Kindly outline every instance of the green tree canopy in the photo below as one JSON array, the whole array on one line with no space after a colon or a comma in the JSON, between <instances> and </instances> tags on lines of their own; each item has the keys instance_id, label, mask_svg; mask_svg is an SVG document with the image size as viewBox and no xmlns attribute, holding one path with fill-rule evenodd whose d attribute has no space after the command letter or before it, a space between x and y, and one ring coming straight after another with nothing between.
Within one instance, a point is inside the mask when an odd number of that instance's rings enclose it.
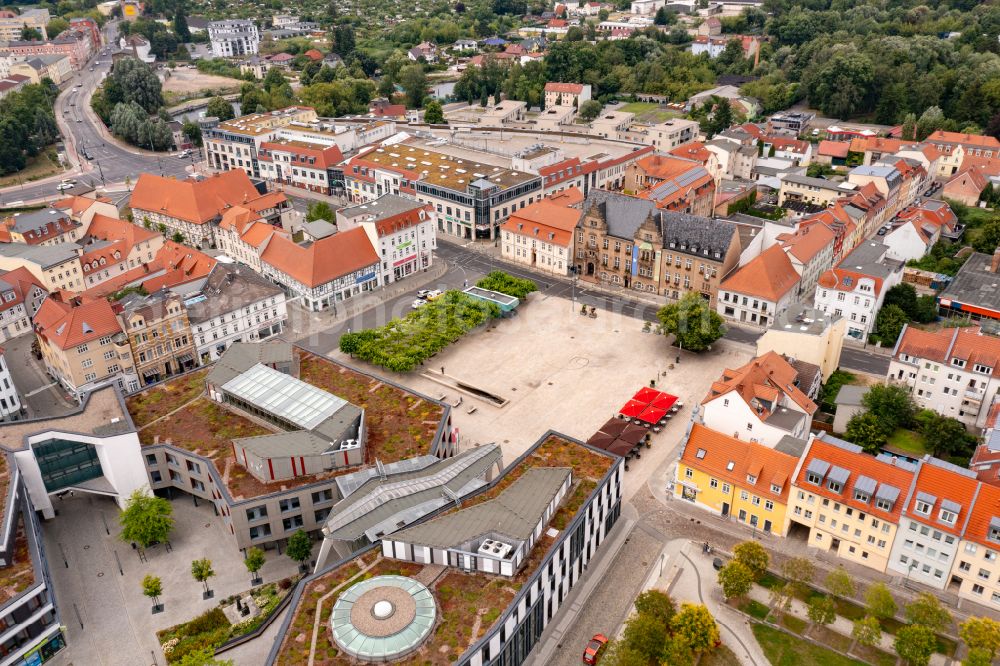
<instances>
[{"instance_id":1,"label":"green tree canopy","mask_svg":"<svg viewBox=\"0 0 1000 666\"><path fill-rule=\"evenodd\" d=\"M676 605L669 595L661 590L655 589L650 589L639 594L634 603L637 612L641 614L645 614L655 618L665 626L669 626L670 622L676 613Z\"/></svg>"},{"instance_id":2,"label":"green tree canopy","mask_svg":"<svg viewBox=\"0 0 1000 666\"><path fill-rule=\"evenodd\" d=\"M419 108L421 105L427 93L427 79L422 66L418 64L412 64L403 67L400 71L398 77L398 83L403 89L406 95L407 106L410 108Z\"/></svg>"},{"instance_id":3,"label":"green tree canopy","mask_svg":"<svg viewBox=\"0 0 1000 666\"><path fill-rule=\"evenodd\" d=\"M623 634L623 641L628 645L630 649L643 656L647 663L659 663L664 655L664 650L669 635L668 630L656 617L644 614L637 614L632 616L627 620Z\"/></svg>"},{"instance_id":4,"label":"green tree canopy","mask_svg":"<svg viewBox=\"0 0 1000 666\"><path fill-rule=\"evenodd\" d=\"M733 549L733 560L741 563L747 567L755 581L759 580L767 570L770 560L768 552L761 544L756 541L747 541L737 544Z\"/></svg>"},{"instance_id":5,"label":"green tree canopy","mask_svg":"<svg viewBox=\"0 0 1000 666\"><path fill-rule=\"evenodd\" d=\"M828 625L835 621L837 615L835 602L830 597L822 596L815 596L809 603L807 611L808 617L812 623L822 625Z\"/></svg>"},{"instance_id":6,"label":"green tree canopy","mask_svg":"<svg viewBox=\"0 0 1000 666\"><path fill-rule=\"evenodd\" d=\"M908 388L894 384L875 384L868 389L862 398L862 402L865 408L885 423L885 428L890 432L899 427L912 427L916 409L916 405Z\"/></svg>"},{"instance_id":7,"label":"green tree canopy","mask_svg":"<svg viewBox=\"0 0 1000 666\"><path fill-rule=\"evenodd\" d=\"M754 580L750 569L740 561L733 560L720 569L717 577L725 599L740 599L746 596L752 588Z\"/></svg>"},{"instance_id":8,"label":"green tree canopy","mask_svg":"<svg viewBox=\"0 0 1000 666\"><path fill-rule=\"evenodd\" d=\"M990 662L1000 648L1000 623L988 617L971 617L959 626L959 635L969 649L984 651L988 656Z\"/></svg>"},{"instance_id":9,"label":"green tree canopy","mask_svg":"<svg viewBox=\"0 0 1000 666\"><path fill-rule=\"evenodd\" d=\"M590 121L595 119L600 114L603 107L599 101L591 99L581 103L579 110L579 115L583 120Z\"/></svg>"},{"instance_id":10,"label":"green tree canopy","mask_svg":"<svg viewBox=\"0 0 1000 666\"><path fill-rule=\"evenodd\" d=\"M119 516L119 521L122 527L120 539L127 543L135 543L144 548L167 541L173 528L172 507L167 500L147 493L142 489L137 489L131 494Z\"/></svg>"},{"instance_id":11,"label":"green tree canopy","mask_svg":"<svg viewBox=\"0 0 1000 666\"><path fill-rule=\"evenodd\" d=\"M430 100L425 106L424 121L429 124L442 124L446 123L441 103L437 100Z\"/></svg>"},{"instance_id":12,"label":"green tree canopy","mask_svg":"<svg viewBox=\"0 0 1000 666\"><path fill-rule=\"evenodd\" d=\"M897 610L897 605L888 588L884 583L875 583L868 588L865 594L865 599L869 614L879 619L886 619L893 618Z\"/></svg>"},{"instance_id":13,"label":"green tree canopy","mask_svg":"<svg viewBox=\"0 0 1000 666\"><path fill-rule=\"evenodd\" d=\"M871 615L868 615L861 619L855 621L852 630L852 636L860 645L871 647L879 644L882 634L881 626L878 618Z\"/></svg>"},{"instance_id":14,"label":"green tree canopy","mask_svg":"<svg viewBox=\"0 0 1000 666\"><path fill-rule=\"evenodd\" d=\"M927 666L937 646L937 641L934 631L927 626L912 624L903 627L897 631L894 647L898 655L910 666Z\"/></svg>"},{"instance_id":15,"label":"green tree canopy","mask_svg":"<svg viewBox=\"0 0 1000 666\"><path fill-rule=\"evenodd\" d=\"M665 334L674 335L679 345L684 349L691 351L702 351L707 349L725 333L724 322L722 318L699 293L689 292L677 302L665 306L656 313Z\"/></svg>"},{"instance_id":16,"label":"green tree canopy","mask_svg":"<svg viewBox=\"0 0 1000 666\"><path fill-rule=\"evenodd\" d=\"M314 201L308 205L306 217L306 221L324 220L332 223L336 220L332 207L327 203L323 201Z\"/></svg>"},{"instance_id":17,"label":"green tree canopy","mask_svg":"<svg viewBox=\"0 0 1000 666\"><path fill-rule=\"evenodd\" d=\"M886 423L873 413L865 411L856 414L849 419L844 436L847 440L861 447L868 453L877 454L888 442L888 438L892 432Z\"/></svg>"},{"instance_id":18,"label":"green tree canopy","mask_svg":"<svg viewBox=\"0 0 1000 666\"><path fill-rule=\"evenodd\" d=\"M719 630L715 620L706 606L701 604L683 603L680 609L671 622L671 628L674 636L681 640L690 651L696 654L711 652L720 641Z\"/></svg>"},{"instance_id":19,"label":"green tree canopy","mask_svg":"<svg viewBox=\"0 0 1000 666\"><path fill-rule=\"evenodd\" d=\"M205 587L205 591L208 592L208 580L216 574L212 567L212 563L210 559L205 558L192 561L191 566L191 575L196 581L202 583Z\"/></svg>"},{"instance_id":20,"label":"green tree canopy","mask_svg":"<svg viewBox=\"0 0 1000 666\"><path fill-rule=\"evenodd\" d=\"M932 410L922 410L916 415L917 429L921 436L926 449L936 456L963 455L970 453L976 444L977 438L967 431L966 427L959 421L951 417L943 416Z\"/></svg>"},{"instance_id":21,"label":"green tree canopy","mask_svg":"<svg viewBox=\"0 0 1000 666\"><path fill-rule=\"evenodd\" d=\"M144 595L151 598L155 603L157 598L162 595L162 583L160 578L152 575L146 574L141 582L142 589Z\"/></svg>"},{"instance_id":22,"label":"green tree canopy","mask_svg":"<svg viewBox=\"0 0 1000 666\"><path fill-rule=\"evenodd\" d=\"M264 551L257 547L250 547L246 552L246 556L244 562L247 569L250 573L256 575L263 566L266 561Z\"/></svg>"},{"instance_id":23,"label":"green tree canopy","mask_svg":"<svg viewBox=\"0 0 1000 666\"><path fill-rule=\"evenodd\" d=\"M891 347L895 344L904 326L910 320L905 311L897 305L888 305L881 308L876 317L871 338L872 342L878 342L885 346Z\"/></svg>"},{"instance_id":24,"label":"green tree canopy","mask_svg":"<svg viewBox=\"0 0 1000 666\"><path fill-rule=\"evenodd\" d=\"M835 569L830 571L827 575L825 581L825 585L828 590L835 595L846 598L852 598L856 593L856 586L853 578L841 565Z\"/></svg>"},{"instance_id":25,"label":"green tree canopy","mask_svg":"<svg viewBox=\"0 0 1000 666\"><path fill-rule=\"evenodd\" d=\"M290 559L301 564L310 558L312 549L312 544L307 533L303 530L299 529L289 538L286 548L286 553Z\"/></svg>"},{"instance_id":26,"label":"green tree canopy","mask_svg":"<svg viewBox=\"0 0 1000 666\"><path fill-rule=\"evenodd\" d=\"M944 631L952 622L951 614L941 603L938 597L932 593L922 592L914 600L905 606L904 613L908 622L925 626L936 632Z\"/></svg>"},{"instance_id":27,"label":"green tree canopy","mask_svg":"<svg viewBox=\"0 0 1000 666\"><path fill-rule=\"evenodd\" d=\"M206 110L208 116L216 117L222 122L235 118L235 113L233 105L221 96L216 96L209 100Z\"/></svg>"}]
</instances>

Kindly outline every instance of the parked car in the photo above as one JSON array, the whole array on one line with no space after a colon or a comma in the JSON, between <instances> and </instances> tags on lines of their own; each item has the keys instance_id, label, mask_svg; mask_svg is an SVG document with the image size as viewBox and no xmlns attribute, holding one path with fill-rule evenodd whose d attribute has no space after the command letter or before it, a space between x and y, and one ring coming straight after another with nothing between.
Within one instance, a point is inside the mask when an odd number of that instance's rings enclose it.
<instances>
[{"instance_id":1,"label":"parked car","mask_svg":"<svg viewBox=\"0 0 1000 666\"><path fill-rule=\"evenodd\" d=\"M185 149L180 152L177 156L179 158L184 158L188 157L191 153L190 149Z\"/></svg>"},{"instance_id":2,"label":"parked car","mask_svg":"<svg viewBox=\"0 0 1000 666\"><path fill-rule=\"evenodd\" d=\"M416 309L420 308L421 306L426 305L427 301L422 299L418 298L411 303L411 308L415 310Z\"/></svg>"},{"instance_id":3,"label":"parked car","mask_svg":"<svg viewBox=\"0 0 1000 666\"><path fill-rule=\"evenodd\" d=\"M423 290L418 290L417 295L417 297L422 299L427 298L427 296L431 294L432 290L426 289L421 289Z\"/></svg>"},{"instance_id":4,"label":"parked car","mask_svg":"<svg viewBox=\"0 0 1000 666\"><path fill-rule=\"evenodd\" d=\"M426 294L425 298L428 300L434 300L439 297L443 295L443 291L434 289L436 290L431 290Z\"/></svg>"},{"instance_id":5,"label":"parked car","mask_svg":"<svg viewBox=\"0 0 1000 666\"><path fill-rule=\"evenodd\" d=\"M582 661L589 666L595 666L599 659L602 651L609 639L603 634L596 634L588 643L584 651Z\"/></svg>"}]
</instances>

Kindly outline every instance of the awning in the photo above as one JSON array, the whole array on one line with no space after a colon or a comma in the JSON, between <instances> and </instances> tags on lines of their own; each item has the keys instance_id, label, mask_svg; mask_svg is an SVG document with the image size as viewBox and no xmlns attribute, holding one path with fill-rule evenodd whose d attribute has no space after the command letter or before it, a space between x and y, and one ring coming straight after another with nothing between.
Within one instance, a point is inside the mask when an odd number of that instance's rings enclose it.
<instances>
[{"instance_id":1,"label":"awning","mask_svg":"<svg viewBox=\"0 0 1000 666\"><path fill-rule=\"evenodd\" d=\"M648 429L642 425L636 424L628 424L626 428L618 435L618 439L637 445L643 441L648 433Z\"/></svg>"},{"instance_id":2,"label":"awning","mask_svg":"<svg viewBox=\"0 0 1000 666\"><path fill-rule=\"evenodd\" d=\"M607 452L624 457L628 455L636 448L635 444L618 439L608 447Z\"/></svg>"},{"instance_id":3,"label":"awning","mask_svg":"<svg viewBox=\"0 0 1000 666\"><path fill-rule=\"evenodd\" d=\"M648 405L647 403L643 403L635 400L630 400L620 411L621 414L629 418L637 418Z\"/></svg>"},{"instance_id":4,"label":"awning","mask_svg":"<svg viewBox=\"0 0 1000 666\"><path fill-rule=\"evenodd\" d=\"M160 372L156 369L151 369L149 370L144 370L142 374L144 378L149 379L147 378L158 376Z\"/></svg>"},{"instance_id":5,"label":"awning","mask_svg":"<svg viewBox=\"0 0 1000 666\"><path fill-rule=\"evenodd\" d=\"M657 423L666 416L667 410L651 407L647 407L638 417L641 421L652 424Z\"/></svg>"},{"instance_id":6,"label":"awning","mask_svg":"<svg viewBox=\"0 0 1000 666\"><path fill-rule=\"evenodd\" d=\"M961 505L953 501L947 499L943 499L941 503L941 508L951 512L957 514L961 512Z\"/></svg>"},{"instance_id":7,"label":"awning","mask_svg":"<svg viewBox=\"0 0 1000 666\"><path fill-rule=\"evenodd\" d=\"M417 254L413 254L413 255L403 259L397 261L393 263L393 267L397 267L401 265L405 264L414 260L417 258Z\"/></svg>"},{"instance_id":8,"label":"awning","mask_svg":"<svg viewBox=\"0 0 1000 666\"><path fill-rule=\"evenodd\" d=\"M677 402L678 398L676 396L661 392L659 397L652 402L652 406L660 409L669 410Z\"/></svg>"},{"instance_id":9,"label":"awning","mask_svg":"<svg viewBox=\"0 0 1000 666\"><path fill-rule=\"evenodd\" d=\"M194 358L192 354L186 353L179 356L178 360L181 364L189 362L193 362Z\"/></svg>"},{"instance_id":10,"label":"awning","mask_svg":"<svg viewBox=\"0 0 1000 666\"><path fill-rule=\"evenodd\" d=\"M632 399L638 401L643 402L648 404L659 397L662 393L650 387L643 387L635 393Z\"/></svg>"},{"instance_id":11,"label":"awning","mask_svg":"<svg viewBox=\"0 0 1000 666\"><path fill-rule=\"evenodd\" d=\"M599 428L599 432L616 438L630 423L629 422L619 418L612 418Z\"/></svg>"},{"instance_id":12,"label":"awning","mask_svg":"<svg viewBox=\"0 0 1000 666\"><path fill-rule=\"evenodd\" d=\"M606 450L615 440L617 438L613 435L606 434L601 432L597 432L586 443L598 449Z\"/></svg>"}]
</instances>

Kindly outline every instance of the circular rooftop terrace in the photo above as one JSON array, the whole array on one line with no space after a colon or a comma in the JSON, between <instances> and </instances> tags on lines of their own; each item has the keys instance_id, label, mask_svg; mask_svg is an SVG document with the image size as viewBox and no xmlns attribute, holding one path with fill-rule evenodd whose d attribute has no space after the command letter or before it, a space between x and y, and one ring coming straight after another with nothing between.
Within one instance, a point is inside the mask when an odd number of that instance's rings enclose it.
<instances>
[{"instance_id":1,"label":"circular rooftop terrace","mask_svg":"<svg viewBox=\"0 0 1000 666\"><path fill-rule=\"evenodd\" d=\"M332 634L339 647L356 658L369 661L385 661L401 657L417 649L430 634L436 619L436 604L430 591L422 584L408 577L388 575L372 578L358 583L342 593L334 605L330 621Z\"/></svg>"}]
</instances>

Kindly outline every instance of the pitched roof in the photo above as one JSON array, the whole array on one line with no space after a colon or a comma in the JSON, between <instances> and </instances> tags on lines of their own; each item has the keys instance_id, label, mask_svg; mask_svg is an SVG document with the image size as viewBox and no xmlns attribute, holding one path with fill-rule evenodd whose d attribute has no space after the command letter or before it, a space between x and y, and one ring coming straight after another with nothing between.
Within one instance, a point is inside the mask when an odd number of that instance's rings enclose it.
<instances>
[{"instance_id":1,"label":"pitched roof","mask_svg":"<svg viewBox=\"0 0 1000 666\"><path fill-rule=\"evenodd\" d=\"M359 227L315 241L307 246L298 245L284 236L274 236L260 257L262 261L307 286L313 288L354 272L378 263L379 258L364 230Z\"/></svg>"},{"instance_id":2,"label":"pitched roof","mask_svg":"<svg viewBox=\"0 0 1000 666\"><path fill-rule=\"evenodd\" d=\"M781 234L776 238L787 252L804 264L808 263L825 249L832 246L836 235L827 227L821 224L804 227L792 233Z\"/></svg>"},{"instance_id":3,"label":"pitched roof","mask_svg":"<svg viewBox=\"0 0 1000 666\"><path fill-rule=\"evenodd\" d=\"M808 414L813 414L817 409L817 405L797 387L798 372L785 358L773 351L769 351L737 369L725 369L721 378L713 383L702 404L706 403L734 391L755 411L762 420L775 411L778 396L783 394ZM770 403L771 408L761 402Z\"/></svg>"},{"instance_id":4,"label":"pitched roof","mask_svg":"<svg viewBox=\"0 0 1000 666\"><path fill-rule=\"evenodd\" d=\"M1000 141L993 136L972 134L967 134L956 132L950 132L942 130L937 130L927 137L927 141L931 142L950 143L975 146L987 148L1000 149Z\"/></svg>"},{"instance_id":5,"label":"pitched roof","mask_svg":"<svg viewBox=\"0 0 1000 666\"><path fill-rule=\"evenodd\" d=\"M907 516L933 526L934 528L957 535L961 535L967 519L972 511L978 487L981 485L972 471L928 456L918 468L916 481L907 503L906 510ZM940 512L943 508L956 513L957 517L953 524L946 523L940 519ZM916 511L918 501L925 502L930 505L929 516Z\"/></svg>"},{"instance_id":6,"label":"pitched roof","mask_svg":"<svg viewBox=\"0 0 1000 666\"><path fill-rule=\"evenodd\" d=\"M245 172L239 168L217 174L200 181L180 180L144 173L140 175L132 194L130 204L132 208L161 214L197 224L204 224L218 217L229 207L239 204L245 204L261 196Z\"/></svg>"},{"instance_id":7,"label":"pitched roof","mask_svg":"<svg viewBox=\"0 0 1000 666\"><path fill-rule=\"evenodd\" d=\"M822 287L828 289L834 289L839 291L852 292L856 289L859 281L863 279L870 279L874 281L874 295L877 296L881 291L883 282L881 277L873 276L862 272L841 267L826 270L818 279L818 284Z\"/></svg>"},{"instance_id":8,"label":"pitched roof","mask_svg":"<svg viewBox=\"0 0 1000 666\"><path fill-rule=\"evenodd\" d=\"M594 209L608 225L608 233L613 236L628 239L633 239L636 231L655 209L655 205L650 201L604 190L592 189L587 195L582 207L586 213Z\"/></svg>"},{"instance_id":9,"label":"pitched roof","mask_svg":"<svg viewBox=\"0 0 1000 666\"><path fill-rule=\"evenodd\" d=\"M719 289L762 298L776 303L796 286L800 279L785 251L778 245L773 245L727 278L720 285Z\"/></svg>"},{"instance_id":10,"label":"pitched roof","mask_svg":"<svg viewBox=\"0 0 1000 666\"><path fill-rule=\"evenodd\" d=\"M1000 541L990 538L991 531L1000 526L1000 487L983 482L979 489L974 508L970 516L963 536L966 539L995 549L1000 547Z\"/></svg>"},{"instance_id":11,"label":"pitched roof","mask_svg":"<svg viewBox=\"0 0 1000 666\"><path fill-rule=\"evenodd\" d=\"M272 161L271 152L288 152L293 156L292 161L288 163L293 167L298 166L314 169L326 170L342 162L344 158L339 147L335 144L329 146L319 143L302 140L280 140L262 143L258 155L259 159L266 161Z\"/></svg>"},{"instance_id":12,"label":"pitched roof","mask_svg":"<svg viewBox=\"0 0 1000 666\"><path fill-rule=\"evenodd\" d=\"M503 230L518 235L527 236L559 246L568 246L572 244L573 231L582 217L581 211L553 201L549 199L543 199L512 214L502 226Z\"/></svg>"},{"instance_id":13,"label":"pitched roof","mask_svg":"<svg viewBox=\"0 0 1000 666\"><path fill-rule=\"evenodd\" d=\"M544 88L544 92L566 93L579 95L583 90L583 84L573 83L547 82Z\"/></svg>"},{"instance_id":14,"label":"pitched roof","mask_svg":"<svg viewBox=\"0 0 1000 666\"><path fill-rule=\"evenodd\" d=\"M714 154L707 149L704 143L697 141L693 141L677 146L668 152L675 157L693 160L703 164L709 161Z\"/></svg>"},{"instance_id":15,"label":"pitched roof","mask_svg":"<svg viewBox=\"0 0 1000 666\"><path fill-rule=\"evenodd\" d=\"M34 319L36 332L52 345L64 350L74 348L89 341L121 332L121 328L110 303L103 299L97 299L78 305L68 304L50 296L44 300Z\"/></svg>"},{"instance_id":16,"label":"pitched roof","mask_svg":"<svg viewBox=\"0 0 1000 666\"><path fill-rule=\"evenodd\" d=\"M905 354L911 357L930 360L949 365L956 359L963 361L966 368L979 365L992 369L991 376L1000 377L1000 338L982 333L980 327L948 328L935 331L926 331L907 326L902 333L895 352L895 357Z\"/></svg>"},{"instance_id":17,"label":"pitched roof","mask_svg":"<svg viewBox=\"0 0 1000 666\"><path fill-rule=\"evenodd\" d=\"M684 464L703 471L714 477L742 488L751 488L762 497L787 503L791 485L790 481L798 461L796 457L757 443L733 438L695 422L692 427L681 457ZM780 487L781 491L777 493L772 490L772 485ZM755 483L750 483L748 475L755 476Z\"/></svg>"},{"instance_id":18,"label":"pitched roof","mask_svg":"<svg viewBox=\"0 0 1000 666\"><path fill-rule=\"evenodd\" d=\"M914 474L914 466L885 455L877 457L866 453L856 446L824 434L812 440L795 481L796 487L808 489L811 493L837 501L881 519L896 523L903 508ZM841 493L831 490L825 480L818 486L805 480L811 469L821 468L813 462L820 461L829 465L829 469L836 467L847 470L851 473L843 483ZM877 507L875 497L894 498L890 512ZM870 496L868 503L855 498L855 487Z\"/></svg>"},{"instance_id":19,"label":"pitched roof","mask_svg":"<svg viewBox=\"0 0 1000 666\"><path fill-rule=\"evenodd\" d=\"M828 156L838 158L846 158L850 150L850 145L844 142L833 141L829 140L821 140L818 146L818 155L823 156Z\"/></svg>"}]
</instances>

